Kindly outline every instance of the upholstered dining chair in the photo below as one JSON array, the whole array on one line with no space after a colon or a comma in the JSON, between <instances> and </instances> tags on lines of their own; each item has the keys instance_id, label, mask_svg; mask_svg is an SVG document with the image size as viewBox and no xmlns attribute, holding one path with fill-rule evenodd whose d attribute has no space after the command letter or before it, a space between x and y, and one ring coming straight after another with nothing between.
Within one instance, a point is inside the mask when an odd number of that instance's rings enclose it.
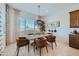
<instances>
[{"instance_id":1,"label":"upholstered dining chair","mask_svg":"<svg viewBox=\"0 0 79 59\"><path fill-rule=\"evenodd\" d=\"M46 40L51 43L52 48L53 50L53 41L57 47L56 40L56 36L50 35L47 36L44 36L48 39Z\"/></svg>"},{"instance_id":2,"label":"upholstered dining chair","mask_svg":"<svg viewBox=\"0 0 79 59\"><path fill-rule=\"evenodd\" d=\"M44 38L40 37L42 38L37 38L39 39L35 40L35 44L36 48L39 48L40 50L40 57L41 55L41 49L45 47L46 47L46 50L48 54L47 43L47 42Z\"/></svg>"},{"instance_id":3,"label":"upholstered dining chair","mask_svg":"<svg viewBox=\"0 0 79 59\"><path fill-rule=\"evenodd\" d=\"M28 54L29 52L29 45L30 41L25 37L20 37L16 40L17 42L17 57L19 52L20 47L22 47L28 45Z\"/></svg>"}]
</instances>

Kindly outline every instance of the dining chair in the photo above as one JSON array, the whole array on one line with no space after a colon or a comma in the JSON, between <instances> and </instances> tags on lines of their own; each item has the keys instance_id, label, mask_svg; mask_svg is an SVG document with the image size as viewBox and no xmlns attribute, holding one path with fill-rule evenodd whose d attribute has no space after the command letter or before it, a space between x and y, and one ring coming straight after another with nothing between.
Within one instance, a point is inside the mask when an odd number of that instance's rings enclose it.
<instances>
[{"instance_id":1,"label":"dining chair","mask_svg":"<svg viewBox=\"0 0 79 59\"><path fill-rule=\"evenodd\" d=\"M56 36L50 35L47 36L44 36L48 39L46 40L51 43L52 48L53 50L53 41L57 47L56 40Z\"/></svg>"},{"instance_id":2,"label":"dining chair","mask_svg":"<svg viewBox=\"0 0 79 59\"><path fill-rule=\"evenodd\" d=\"M40 50L40 57L41 55L41 49L45 47L46 47L46 50L48 54L47 42L44 38L40 37L42 38L37 38L39 39L35 40L35 44L36 48L39 48Z\"/></svg>"},{"instance_id":3,"label":"dining chair","mask_svg":"<svg viewBox=\"0 0 79 59\"><path fill-rule=\"evenodd\" d=\"M28 45L28 54L29 52L29 45L30 41L25 37L20 37L16 40L17 42L17 57L19 52L20 47L22 47Z\"/></svg>"}]
</instances>

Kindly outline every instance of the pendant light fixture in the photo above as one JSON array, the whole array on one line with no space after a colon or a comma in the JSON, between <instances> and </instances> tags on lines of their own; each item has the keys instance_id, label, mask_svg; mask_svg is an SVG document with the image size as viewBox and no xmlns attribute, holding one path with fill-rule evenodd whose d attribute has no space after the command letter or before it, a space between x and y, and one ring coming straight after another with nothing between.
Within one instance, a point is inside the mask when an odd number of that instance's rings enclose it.
<instances>
[{"instance_id":1,"label":"pendant light fixture","mask_svg":"<svg viewBox=\"0 0 79 59\"><path fill-rule=\"evenodd\" d=\"M39 13L37 17L39 17L37 19L37 23L40 30L40 32L44 33L45 31L45 23L42 19L44 18L40 15L40 5L36 6L38 7L38 13Z\"/></svg>"}]
</instances>

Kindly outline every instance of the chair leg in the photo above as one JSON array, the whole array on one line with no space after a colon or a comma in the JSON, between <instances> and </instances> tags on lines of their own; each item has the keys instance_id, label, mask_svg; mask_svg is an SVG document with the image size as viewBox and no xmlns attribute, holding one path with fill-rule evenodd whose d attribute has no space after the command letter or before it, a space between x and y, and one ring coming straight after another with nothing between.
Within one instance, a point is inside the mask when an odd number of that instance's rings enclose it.
<instances>
[{"instance_id":1,"label":"chair leg","mask_svg":"<svg viewBox=\"0 0 79 59\"><path fill-rule=\"evenodd\" d=\"M19 53L19 47L17 47L17 57Z\"/></svg>"},{"instance_id":2,"label":"chair leg","mask_svg":"<svg viewBox=\"0 0 79 59\"><path fill-rule=\"evenodd\" d=\"M28 45L28 55L29 53L29 43Z\"/></svg>"},{"instance_id":3,"label":"chair leg","mask_svg":"<svg viewBox=\"0 0 79 59\"><path fill-rule=\"evenodd\" d=\"M40 49L40 57L41 55L41 47Z\"/></svg>"},{"instance_id":4,"label":"chair leg","mask_svg":"<svg viewBox=\"0 0 79 59\"><path fill-rule=\"evenodd\" d=\"M37 47L34 48L37 49Z\"/></svg>"},{"instance_id":5,"label":"chair leg","mask_svg":"<svg viewBox=\"0 0 79 59\"><path fill-rule=\"evenodd\" d=\"M46 45L47 54L48 53L48 49Z\"/></svg>"},{"instance_id":6,"label":"chair leg","mask_svg":"<svg viewBox=\"0 0 79 59\"><path fill-rule=\"evenodd\" d=\"M51 43L52 48L53 50L53 43Z\"/></svg>"},{"instance_id":7,"label":"chair leg","mask_svg":"<svg viewBox=\"0 0 79 59\"><path fill-rule=\"evenodd\" d=\"M56 47L57 45L56 40L55 42Z\"/></svg>"},{"instance_id":8,"label":"chair leg","mask_svg":"<svg viewBox=\"0 0 79 59\"><path fill-rule=\"evenodd\" d=\"M34 53L35 51L35 38L34 40Z\"/></svg>"}]
</instances>

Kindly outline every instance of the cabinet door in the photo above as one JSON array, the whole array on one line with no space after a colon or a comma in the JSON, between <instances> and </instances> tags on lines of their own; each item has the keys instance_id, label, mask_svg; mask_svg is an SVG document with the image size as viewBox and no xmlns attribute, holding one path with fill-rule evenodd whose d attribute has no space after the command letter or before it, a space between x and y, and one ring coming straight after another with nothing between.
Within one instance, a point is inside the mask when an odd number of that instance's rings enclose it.
<instances>
[{"instance_id":1,"label":"cabinet door","mask_svg":"<svg viewBox=\"0 0 79 59\"><path fill-rule=\"evenodd\" d=\"M78 22L79 16L79 11L74 11L76 12L71 12L70 15L70 27L73 28L71 27L75 28L79 26L79 22L78 24L79 20Z\"/></svg>"},{"instance_id":2,"label":"cabinet door","mask_svg":"<svg viewBox=\"0 0 79 59\"><path fill-rule=\"evenodd\" d=\"M78 48L79 50L79 35L69 35L69 46L74 48Z\"/></svg>"},{"instance_id":3,"label":"cabinet door","mask_svg":"<svg viewBox=\"0 0 79 59\"><path fill-rule=\"evenodd\" d=\"M77 19L78 29L79 27L79 13L78 11Z\"/></svg>"}]
</instances>

